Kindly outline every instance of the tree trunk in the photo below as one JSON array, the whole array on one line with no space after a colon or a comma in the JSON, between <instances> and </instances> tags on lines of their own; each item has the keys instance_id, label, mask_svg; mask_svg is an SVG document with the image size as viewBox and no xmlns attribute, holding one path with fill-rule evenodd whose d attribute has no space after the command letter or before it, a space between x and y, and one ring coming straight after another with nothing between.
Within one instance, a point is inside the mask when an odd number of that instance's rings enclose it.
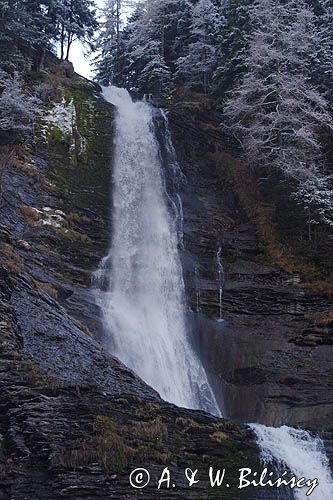
<instances>
[{"instance_id":1,"label":"tree trunk","mask_svg":"<svg viewBox=\"0 0 333 500\"><path fill-rule=\"evenodd\" d=\"M121 11L121 0L117 0L116 3L116 30L117 42L117 46L119 49L120 39L120 25L121 19L120 21Z\"/></svg>"},{"instance_id":2,"label":"tree trunk","mask_svg":"<svg viewBox=\"0 0 333 500\"><path fill-rule=\"evenodd\" d=\"M37 71L38 73L42 71L44 67L45 58L46 54L46 52L44 48L42 48L40 52L39 57L37 64Z\"/></svg>"},{"instance_id":3,"label":"tree trunk","mask_svg":"<svg viewBox=\"0 0 333 500\"><path fill-rule=\"evenodd\" d=\"M69 59L69 55L71 46L73 41L72 35L70 32L68 35L67 49L66 56L66 61L70 60Z\"/></svg>"},{"instance_id":4,"label":"tree trunk","mask_svg":"<svg viewBox=\"0 0 333 500\"><path fill-rule=\"evenodd\" d=\"M64 58L64 44L65 40L64 25L62 25L61 34L61 60L65 59Z\"/></svg>"}]
</instances>

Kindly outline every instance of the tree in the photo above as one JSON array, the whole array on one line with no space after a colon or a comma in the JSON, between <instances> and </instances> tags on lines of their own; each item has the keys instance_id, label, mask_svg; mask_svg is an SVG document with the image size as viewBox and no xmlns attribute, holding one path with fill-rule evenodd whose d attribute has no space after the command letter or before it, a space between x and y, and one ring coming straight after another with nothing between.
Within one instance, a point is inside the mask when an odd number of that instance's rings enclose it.
<instances>
[{"instance_id":1,"label":"tree","mask_svg":"<svg viewBox=\"0 0 333 500\"><path fill-rule=\"evenodd\" d=\"M310 54L320 45L320 33L317 28L313 11L301 0L290 0L286 2L269 0L256 1L251 11L251 15L257 27L249 47L249 54L246 60L247 71L242 82L228 100L224 110L227 127L241 143L246 159L250 164L271 171L278 171L293 181L295 185L294 191L298 201L304 196L304 202L318 205L321 191L323 206L327 205L326 201L328 189L327 180L322 173L323 158L320 141L321 131L326 127L333 129L332 119L328 111L327 100L310 84L311 64ZM321 186L316 198L306 194L314 191L314 186ZM325 207L325 221L330 220Z\"/></svg>"},{"instance_id":2,"label":"tree","mask_svg":"<svg viewBox=\"0 0 333 500\"><path fill-rule=\"evenodd\" d=\"M96 17L96 11L93 9L94 5L94 0L58 0L57 10L59 39L61 52L61 60L65 59L68 60L71 47L73 42L77 40L90 43L98 24Z\"/></svg>"},{"instance_id":3,"label":"tree","mask_svg":"<svg viewBox=\"0 0 333 500\"><path fill-rule=\"evenodd\" d=\"M221 9L222 13L218 28L218 32L220 40L219 61L213 76L213 89L216 96L223 96L230 90L241 80L247 69L246 65L249 45L254 28L253 23L253 19L250 13L255 0L227 0Z\"/></svg>"},{"instance_id":4,"label":"tree","mask_svg":"<svg viewBox=\"0 0 333 500\"><path fill-rule=\"evenodd\" d=\"M192 19L190 29L190 40L187 53L184 57L180 57L177 61L178 75L182 76L187 86L195 88L203 89L206 94L210 88L211 77L217 61L216 32L217 32L218 14L217 10L211 0L199 0L192 10Z\"/></svg>"},{"instance_id":5,"label":"tree","mask_svg":"<svg viewBox=\"0 0 333 500\"><path fill-rule=\"evenodd\" d=\"M0 98L0 138L4 138L6 144L10 142L14 143L19 142L23 142L30 136L33 131L34 122L36 117L40 112L39 107L39 100L25 89L21 77L16 73L13 77L1 70L0 73L0 87L1 91Z\"/></svg>"},{"instance_id":6,"label":"tree","mask_svg":"<svg viewBox=\"0 0 333 500\"><path fill-rule=\"evenodd\" d=\"M169 90L172 86L173 77L176 67L176 61L184 51L183 43L185 31L184 27L186 23L185 18L193 7L189 0L147 0L137 4L135 11L124 28L119 31L118 43L114 47L114 40L115 14L107 14L110 18L108 22L109 28L102 31L101 41L102 45L101 53L97 60L97 74L99 81L111 82L123 85L140 93L161 92ZM126 6L123 1L120 6Z\"/></svg>"},{"instance_id":7,"label":"tree","mask_svg":"<svg viewBox=\"0 0 333 500\"><path fill-rule=\"evenodd\" d=\"M166 43L163 16L159 17L157 13L161 13L171 4L175 4L176 0L168 0L165 4L158 0L152 0L138 5L124 30L120 33L119 50L111 50L110 44L99 62L99 69L105 68L107 58L111 62L110 81L117 83L121 82L125 86L140 93L148 93L161 92L170 88L170 69L165 59L168 44Z\"/></svg>"},{"instance_id":8,"label":"tree","mask_svg":"<svg viewBox=\"0 0 333 500\"><path fill-rule=\"evenodd\" d=\"M110 84L113 80L115 61L119 55L120 42L121 12L121 4L120 0L106 0L102 12L103 19L101 23L101 30L96 45L99 55L95 58L96 76L99 82L106 86Z\"/></svg>"},{"instance_id":9,"label":"tree","mask_svg":"<svg viewBox=\"0 0 333 500\"><path fill-rule=\"evenodd\" d=\"M332 36L333 30L333 0L323 0L321 14L318 21L321 34L321 44L318 46L317 55L313 65L313 81L327 96L331 103L333 103L332 80L333 82L333 40Z\"/></svg>"},{"instance_id":10,"label":"tree","mask_svg":"<svg viewBox=\"0 0 333 500\"><path fill-rule=\"evenodd\" d=\"M33 64L37 71L42 67L46 50L53 50L59 41L61 48L61 59L68 58L71 45L77 39L90 42L98 25L95 15L93 0L20 0L13 2L6 0L0 0L0 43L2 67L9 71L22 70L29 70Z\"/></svg>"},{"instance_id":11,"label":"tree","mask_svg":"<svg viewBox=\"0 0 333 500\"><path fill-rule=\"evenodd\" d=\"M138 78L137 83L138 91L142 93L154 93L158 94L170 90L171 86L171 73L161 53L161 45L156 41L150 41L143 47L144 54L142 58L145 62L142 70Z\"/></svg>"},{"instance_id":12,"label":"tree","mask_svg":"<svg viewBox=\"0 0 333 500\"><path fill-rule=\"evenodd\" d=\"M37 70L41 65L44 51L52 49L52 42L56 37L55 6L56 0L45 0L42 2L38 0L22 0L14 2L9 2L5 0L0 0L0 44L1 54L0 59L2 67L9 71L29 69L34 62Z\"/></svg>"}]
</instances>

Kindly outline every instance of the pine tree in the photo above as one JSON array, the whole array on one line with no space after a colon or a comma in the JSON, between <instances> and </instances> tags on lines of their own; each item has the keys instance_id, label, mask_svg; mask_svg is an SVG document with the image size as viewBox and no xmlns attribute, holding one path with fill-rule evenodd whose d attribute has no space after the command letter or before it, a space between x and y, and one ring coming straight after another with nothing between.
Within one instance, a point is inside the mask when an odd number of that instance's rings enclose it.
<instances>
[{"instance_id":1,"label":"pine tree","mask_svg":"<svg viewBox=\"0 0 333 500\"><path fill-rule=\"evenodd\" d=\"M235 83L239 82L245 73L247 68L246 66L249 43L254 30L253 21L250 12L255 0L227 0L221 9L222 13L219 25L220 49L220 54L219 63L213 76L213 84L215 96L223 96L234 87Z\"/></svg>"},{"instance_id":2,"label":"pine tree","mask_svg":"<svg viewBox=\"0 0 333 500\"><path fill-rule=\"evenodd\" d=\"M94 0L58 0L57 9L59 39L61 54L60 58L68 60L70 51L72 44L75 40L79 40L82 42L90 42L98 25L96 18L96 12L94 9Z\"/></svg>"},{"instance_id":3,"label":"pine tree","mask_svg":"<svg viewBox=\"0 0 333 500\"><path fill-rule=\"evenodd\" d=\"M12 72L15 70L29 70L34 62L40 67L40 59L44 51L52 49L52 44L55 34L55 23L52 17L55 0L46 0L42 2L35 0L22 0L15 2L9 2L5 0L0 0L0 60L2 68Z\"/></svg>"},{"instance_id":4,"label":"pine tree","mask_svg":"<svg viewBox=\"0 0 333 500\"><path fill-rule=\"evenodd\" d=\"M20 0L13 2L6 0L0 0L0 61L3 68L9 71L20 70L28 70L33 67L38 70L41 68L46 51L55 49L55 45L59 42L61 46L61 58L68 58L71 45L76 38L84 42L91 40L97 27L97 22L95 16L93 0Z\"/></svg>"},{"instance_id":5,"label":"pine tree","mask_svg":"<svg viewBox=\"0 0 333 500\"><path fill-rule=\"evenodd\" d=\"M210 86L212 73L215 67L217 59L216 35L218 18L218 12L211 0L200 0L193 8L190 30L191 41L188 46L187 55L179 58L177 62L178 72L178 76L182 77L187 86L194 88L201 89L207 94Z\"/></svg>"},{"instance_id":6,"label":"pine tree","mask_svg":"<svg viewBox=\"0 0 333 500\"><path fill-rule=\"evenodd\" d=\"M169 0L164 3L159 0L151 0L143 4L139 4L125 29L122 32L120 38L120 54L115 57L112 64L113 82L121 82L128 88L136 91L140 93L150 93L166 91L170 88L171 80L170 68L166 62L166 58L169 51L168 33L170 17L166 16L166 13L170 14L169 8L176 5L176 0Z\"/></svg>"},{"instance_id":7,"label":"pine tree","mask_svg":"<svg viewBox=\"0 0 333 500\"><path fill-rule=\"evenodd\" d=\"M101 23L101 30L96 44L96 48L101 53L95 58L96 76L97 80L102 84L106 86L113 82L114 78L114 66L115 68L117 58L119 58L120 43L121 17L121 0L106 0L102 12L103 20Z\"/></svg>"}]
</instances>

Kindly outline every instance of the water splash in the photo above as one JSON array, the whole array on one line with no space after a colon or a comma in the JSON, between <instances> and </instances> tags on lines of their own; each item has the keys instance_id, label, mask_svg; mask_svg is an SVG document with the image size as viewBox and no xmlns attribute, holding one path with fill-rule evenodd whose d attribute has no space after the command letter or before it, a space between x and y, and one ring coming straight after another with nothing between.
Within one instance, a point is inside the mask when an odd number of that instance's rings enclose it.
<instances>
[{"instance_id":1,"label":"water splash","mask_svg":"<svg viewBox=\"0 0 333 500\"><path fill-rule=\"evenodd\" d=\"M319 484L309 496L306 495L308 488L296 489L292 491L296 500L304 500L310 498L313 500L333 499L333 480L330 472L329 461L325 452L323 441L318 437L314 437L304 430L291 428L286 426L278 428L267 427L259 424L251 424L251 428L255 431L261 452L261 457L264 463L269 464L276 465L279 470L288 468L292 474L299 478L303 477L307 479L313 479L317 477Z\"/></svg>"},{"instance_id":2,"label":"water splash","mask_svg":"<svg viewBox=\"0 0 333 500\"><path fill-rule=\"evenodd\" d=\"M133 102L127 90L112 87L104 89L104 97L117 107L113 175L113 220L112 243L108 257L103 262L95 278L105 286L98 294L98 300L103 312L105 327L110 339L110 351L120 359L160 393L163 398L178 405L190 408L204 409L212 413L219 414L218 406L207 379L205 371L188 338L185 318L184 285L180 260L178 253L178 240L177 217L173 218L169 214L159 146L155 136L153 121L153 108L146 102ZM167 143L172 152L171 135ZM175 172L178 167L173 159Z\"/></svg>"}]
</instances>

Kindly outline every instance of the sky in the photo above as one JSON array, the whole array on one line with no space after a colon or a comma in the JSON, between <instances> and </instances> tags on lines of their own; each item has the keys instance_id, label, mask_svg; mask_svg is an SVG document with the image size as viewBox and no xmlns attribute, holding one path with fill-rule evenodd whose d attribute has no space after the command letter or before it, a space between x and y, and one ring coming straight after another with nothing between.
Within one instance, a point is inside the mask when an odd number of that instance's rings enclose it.
<instances>
[{"instance_id":1,"label":"sky","mask_svg":"<svg viewBox=\"0 0 333 500\"><path fill-rule=\"evenodd\" d=\"M69 60L73 63L75 71L79 74L87 78L92 79L93 77L93 73L91 65L91 58L85 57L84 52L84 48L79 41L74 41L71 50ZM104 0L95 0L96 5L103 8Z\"/></svg>"},{"instance_id":2,"label":"sky","mask_svg":"<svg viewBox=\"0 0 333 500\"><path fill-rule=\"evenodd\" d=\"M84 56L84 48L80 41L74 41L71 50L69 60L73 63L75 71L79 74L89 79L93 79L93 71L91 57ZM101 8L104 4L104 0L95 0L96 5Z\"/></svg>"}]
</instances>

